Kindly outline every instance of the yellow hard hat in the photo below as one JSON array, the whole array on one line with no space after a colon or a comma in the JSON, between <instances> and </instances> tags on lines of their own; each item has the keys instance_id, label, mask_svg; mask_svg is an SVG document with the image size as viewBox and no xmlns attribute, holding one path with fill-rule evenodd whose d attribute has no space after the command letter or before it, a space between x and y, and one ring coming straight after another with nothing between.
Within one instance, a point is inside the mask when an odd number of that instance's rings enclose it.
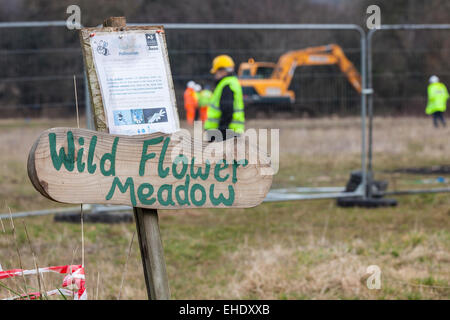
<instances>
[{"instance_id":1,"label":"yellow hard hat","mask_svg":"<svg viewBox=\"0 0 450 320\"><path fill-rule=\"evenodd\" d=\"M215 57L212 63L212 68L209 72L213 74L216 73L218 69L224 68L234 68L235 65L233 60L230 56L226 55L220 55L216 57Z\"/></svg>"}]
</instances>

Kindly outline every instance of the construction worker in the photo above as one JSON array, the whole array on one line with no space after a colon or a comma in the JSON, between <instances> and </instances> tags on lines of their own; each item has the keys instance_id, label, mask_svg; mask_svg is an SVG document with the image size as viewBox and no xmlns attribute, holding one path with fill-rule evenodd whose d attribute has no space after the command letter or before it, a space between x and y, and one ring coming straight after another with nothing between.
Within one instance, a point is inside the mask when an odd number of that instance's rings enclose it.
<instances>
[{"instance_id":1,"label":"construction worker","mask_svg":"<svg viewBox=\"0 0 450 320\"><path fill-rule=\"evenodd\" d=\"M203 90L199 91L198 105L200 112L200 118L203 123L205 122L207 118L207 114L208 106L212 97L213 94L211 90L210 91L210 86L206 85Z\"/></svg>"},{"instance_id":2,"label":"construction worker","mask_svg":"<svg viewBox=\"0 0 450 320\"><path fill-rule=\"evenodd\" d=\"M229 55L221 55L213 59L212 68L210 71L214 76L216 80L216 86L207 110L207 119L204 124L204 127L207 131L209 142L223 140L244 133L245 125L244 104L243 99L242 88L234 72L235 63Z\"/></svg>"},{"instance_id":3,"label":"construction worker","mask_svg":"<svg viewBox=\"0 0 450 320\"><path fill-rule=\"evenodd\" d=\"M196 83L194 81L190 81L187 83L187 87L184 93L184 106L186 113L186 119L188 123L188 124L192 125L194 121L197 107L197 96L195 90Z\"/></svg>"},{"instance_id":4,"label":"construction worker","mask_svg":"<svg viewBox=\"0 0 450 320\"><path fill-rule=\"evenodd\" d=\"M445 120L443 114L446 110L446 103L449 96L448 91L446 87L443 83L439 82L439 78L434 75L429 78L428 95L428 101L426 109L426 114L430 115L431 113L433 116L433 122L435 127L439 127L439 120L442 124L444 128L446 125Z\"/></svg>"}]
</instances>

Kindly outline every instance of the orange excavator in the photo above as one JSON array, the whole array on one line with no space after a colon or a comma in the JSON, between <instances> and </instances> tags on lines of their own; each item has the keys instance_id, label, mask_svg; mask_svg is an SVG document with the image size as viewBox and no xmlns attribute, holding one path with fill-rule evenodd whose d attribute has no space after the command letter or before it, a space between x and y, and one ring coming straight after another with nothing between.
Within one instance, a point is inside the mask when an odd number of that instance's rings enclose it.
<instances>
[{"instance_id":1,"label":"orange excavator","mask_svg":"<svg viewBox=\"0 0 450 320\"><path fill-rule=\"evenodd\" d=\"M252 58L247 62L239 64L238 77L243 90L244 100L246 104L272 104L293 105L295 102L295 93L289 89L296 67L304 66L337 65L346 76L349 82L358 93L361 93L361 76L350 60L345 55L341 47L335 44L331 44L323 46L306 48L300 50L290 51L282 55L276 64L272 62L255 62Z\"/></svg>"}]
</instances>

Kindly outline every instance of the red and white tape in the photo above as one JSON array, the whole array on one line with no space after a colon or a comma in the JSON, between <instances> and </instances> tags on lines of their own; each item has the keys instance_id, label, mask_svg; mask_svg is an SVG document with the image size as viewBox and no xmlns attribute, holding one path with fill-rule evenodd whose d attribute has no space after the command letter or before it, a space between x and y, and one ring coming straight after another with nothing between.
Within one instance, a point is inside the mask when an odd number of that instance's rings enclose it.
<instances>
[{"instance_id":1,"label":"red and white tape","mask_svg":"<svg viewBox=\"0 0 450 320\"><path fill-rule=\"evenodd\" d=\"M34 275L38 273L43 273L52 272L66 275L63 280L62 288L49 291L45 294L48 296L61 294L71 296L73 296L74 300L87 300L87 293L85 285L85 275L83 265L67 265L65 266L57 266L35 269L26 270L20 269L15 269L0 271L0 280L17 276L28 275ZM5 299L6 300L25 298L36 299L40 297L40 293L34 292L18 296Z\"/></svg>"}]
</instances>

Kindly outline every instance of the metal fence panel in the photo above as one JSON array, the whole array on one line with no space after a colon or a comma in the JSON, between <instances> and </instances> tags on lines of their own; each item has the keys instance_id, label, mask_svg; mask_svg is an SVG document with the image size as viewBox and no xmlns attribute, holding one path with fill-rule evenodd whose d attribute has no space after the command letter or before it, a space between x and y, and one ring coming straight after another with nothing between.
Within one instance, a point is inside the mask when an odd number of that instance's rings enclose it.
<instances>
[{"instance_id":1,"label":"metal fence panel","mask_svg":"<svg viewBox=\"0 0 450 320\"><path fill-rule=\"evenodd\" d=\"M427 89L429 77L434 74L438 75L443 83L450 85L450 42L449 38L450 24L442 25L382 25L380 29L371 30L368 34L368 87L374 89L374 93L368 100L369 118L369 133L368 166L369 172L375 171L378 178L390 180L391 190L386 194L407 194L445 192L450 192L450 180L445 177L449 147L447 131L433 129L431 118L424 115L427 102ZM383 123L392 122L389 143L382 146L374 135L381 134ZM409 156L405 159L399 156L400 150L407 150Z\"/></svg>"},{"instance_id":2,"label":"metal fence panel","mask_svg":"<svg viewBox=\"0 0 450 320\"><path fill-rule=\"evenodd\" d=\"M1 23L2 36L0 40L0 67L2 71L0 78L1 95L0 100L1 117L48 117L75 114L74 102L73 75L76 75L81 109L85 109L86 99L81 99L86 94L84 85L83 65L77 32L67 30L65 22L59 21L50 21L48 22L27 22Z\"/></svg>"}]
</instances>

